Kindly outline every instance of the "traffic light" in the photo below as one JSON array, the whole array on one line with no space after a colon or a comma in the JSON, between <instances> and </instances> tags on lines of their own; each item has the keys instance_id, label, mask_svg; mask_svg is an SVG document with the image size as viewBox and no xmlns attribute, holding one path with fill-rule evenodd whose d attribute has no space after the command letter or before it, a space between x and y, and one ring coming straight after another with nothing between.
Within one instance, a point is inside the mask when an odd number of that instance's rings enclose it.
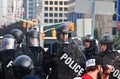
<instances>
[{"instance_id":1,"label":"traffic light","mask_svg":"<svg viewBox=\"0 0 120 79\"><path fill-rule=\"evenodd\" d=\"M41 36L43 41L45 38L46 34L43 33Z\"/></svg>"},{"instance_id":2,"label":"traffic light","mask_svg":"<svg viewBox=\"0 0 120 79\"><path fill-rule=\"evenodd\" d=\"M52 31L52 37L56 37L56 30L54 28Z\"/></svg>"},{"instance_id":3,"label":"traffic light","mask_svg":"<svg viewBox=\"0 0 120 79\"><path fill-rule=\"evenodd\" d=\"M23 27L26 28L26 20L23 20Z\"/></svg>"},{"instance_id":4,"label":"traffic light","mask_svg":"<svg viewBox=\"0 0 120 79\"><path fill-rule=\"evenodd\" d=\"M74 31L74 22L70 22L69 25L71 31Z\"/></svg>"},{"instance_id":5,"label":"traffic light","mask_svg":"<svg viewBox=\"0 0 120 79\"><path fill-rule=\"evenodd\" d=\"M31 21L29 20L27 24L28 30L31 26Z\"/></svg>"},{"instance_id":6,"label":"traffic light","mask_svg":"<svg viewBox=\"0 0 120 79\"><path fill-rule=\"evenodd\" d=\"M37 26L38 22L38 19L36 18L31 20L33 21L33 24L34 22L33 26Z\"/></svg>"}]
</instances>

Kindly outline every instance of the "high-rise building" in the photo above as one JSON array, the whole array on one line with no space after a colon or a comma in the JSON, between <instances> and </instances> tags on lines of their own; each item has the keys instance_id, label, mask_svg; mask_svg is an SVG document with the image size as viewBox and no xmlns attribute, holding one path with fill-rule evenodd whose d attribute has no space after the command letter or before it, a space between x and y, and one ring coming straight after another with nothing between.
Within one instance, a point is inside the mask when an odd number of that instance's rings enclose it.
<instances>
[{"instance_id":1,"label":"high-rise building","mask_svg":"<svg viewBox=\"0 0 120 79\"><path fill-rule=\"evenodd\" d=\"M26 12L25 14L25 18L27 19L31 19L37 17L37 18L40 17L41 19L41 21L43 25L46 24L55 23L67 21L67 17L68 7L67 2L68 4L68 0L24 0L24 7Z\"/></svg>"}]
</instances>

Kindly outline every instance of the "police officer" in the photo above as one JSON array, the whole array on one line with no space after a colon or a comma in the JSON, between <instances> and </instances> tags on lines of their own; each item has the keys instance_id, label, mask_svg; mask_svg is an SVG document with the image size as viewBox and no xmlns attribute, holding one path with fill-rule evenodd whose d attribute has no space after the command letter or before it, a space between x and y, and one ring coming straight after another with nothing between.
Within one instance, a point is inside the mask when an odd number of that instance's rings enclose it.
<instances>
[{"instance_id":1,"label":"police officer","mask_svg":"<svg viewBox=\"0 0 120 79\"><path fill-rule=\"evenodd\" d=\"M104 64L108 65L107 64L114 66L113 72L110 74L110 78L108 79L119 79L120 77L120 55L116 50L112 50L114 49L114 40L112 36L108 34L104 34L100 40L101 47L101 51L99 55L99 56L103 58L104 62Z\"/></svg>"},{"instance_id":2,"label":"police officer","mask_svg":"<svg viewBox=\"0 0 120 79\"><path fill-rule=\"evenodd\" d=\"M25 77L29 77L29 79L35 79L35 78L39 79L39 77L37 76L35 76L34 71L34 64L32 60L29 56L25 55L21 55L17 57L13 62L12 66L14 79L28 79Z\"/></svg>"},{"instance_id":3,"label":"police officer","mask_svg":"<svg viewBox=\"0 0 120 79\"><path fill-rule=\"evenodd\" d=\"M85 47L83 51L86 57L86 59L88 59L93 56L97 56L98 54L98 49L96 44L96 40L94 38L91 34L88 34L84 37L83 42L84 40L84 45Z\"/></svg>"},{"instance_id":4,"label":"police officer","mask_svg":"<svg viewBox=\"0 0 120 79\"><path fill-rule=\"evenodd\" d=\"M85 57L84 55L79 48L75 41L71 39L71 32L69 28L70 27L64 24L62 26L61 24L57 30L57 41L54 43L50 45L50 47L46 53L44 60L45 64L44 62L44 66L47 76L46 78L51 79L72 79L77 75L78 75L80 76L84 71L85 70L81 67L83 66L85 61ZM79 65L79 67L77 71L76 70ZM79 74L79 71L81 71L81 73Z\"/></svg>"},{"instance_id":5,"label":"police officer","mask_svg":"<svg viewBox=\"0 0 120 79\"><path fill-rule=\"evenodd\" d=\"M2 79L12 79L12 74L10 73L12 73L10 69L10 66L15 57L14 54L15 56L15 39L13 35L9 34L5 35L4 35L2 39L2 49L1 47L2 52L1 50L2 56L2 70L3 74L2 72L4 78Z\"/></svg>"},{"instance_id":6,"label":"police officer","mask_svg":"<svg viewBox=\"0 0 120 79\"><path fill-rule=\"evenodd\" d=\"M15 57L17 57L17 56L25 54L24 50L25 52L25 36L23 32L21 30L17 29L12 29L14 30L11 30L10 34L11 34L15 37L16 41L16 45L15 43L16 48L16 52Z\"/></svg>"},{"instance_id":7,"label":"police officer","mask_svg":"<svg viewBox=\"0 0 120 79\"><path fill-rule=\"evenodd\" d=\"M44 49L40 46L39 45L38 32L36 30L32 29L31 29L27 32L26 37L26 46L27 44L26 49L27 55L30 56L33 61L35 66L40 68L38 69L37 69L36 73L37 73L41 76L43 76L42 66L43 62L43 54L45 53Z\"/></svg>"}]
</instances>

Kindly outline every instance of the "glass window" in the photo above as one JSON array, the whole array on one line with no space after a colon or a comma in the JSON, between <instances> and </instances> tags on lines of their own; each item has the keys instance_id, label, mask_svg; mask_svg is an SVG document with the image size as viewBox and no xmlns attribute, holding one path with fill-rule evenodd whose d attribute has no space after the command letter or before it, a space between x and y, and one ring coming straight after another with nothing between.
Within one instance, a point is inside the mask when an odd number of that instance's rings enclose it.
<instances>
[{"instance_id":1,"label":"glass window","mask_svg":"<svg viewBox=\"0 0 120 79\"><path fill-rule=\"evenodd\" d=\"M113 17L113 21L116 21L117 19L117 14L114 14Z\"/></svg>"},{"instance_id":2,"label":"glass window","mask_svg":"<svg viewBox=\"0 0 120 79\"><path fill-rule=\"evenodd\" d=\"M48 1L45 1L45 4L48 4Z\"/></svg>"},{"instance_id":3,"label":"glass window","mask_svg":"<svg viewBox=\"0 0 120 79\"><path fill-rule=\"evenodd\" d=\"M30 6L33 6L33 3L29 3Z\"/></svg>"},{"instance_id":4,"label":"glass window","mask_svg":"<svg viewBox=\"0 0 120 79\"><path fill-rule=\"evenodd\" d=\"M69 8L64 8L64 11L67 11L68 9Z\"/></svg>"},{"instance_id":5,"label":"glass window","mask_svg":"<svg viewBox=\"0 0 120 79\"><path fill-rule=\"evenodd\" d=\"M51 19L49 19L49 23L53 23L53 20Z\"/></svg>"},{"instance_id":6,"label":"glass window","mask_svg":"<svg viewBox=\"0 0 120 79\"><path fill-rule=\"evenodd\" d=\"M34 0L30 0L28 1L32 1Z\"/></svg>"},{"instance_id":7,"label":"glass window","mask_svg":"<svg viewBox=\"0 0 120 79\"><path fill-rule=\"evenodd\" d=\"M61 12L59 15L59 17L62 17L63 16Z\"/></svg>"},{"instance_id":8,"label":"glass window","mask_svg":"<svg viewBox=\"0 0 120 79\"><path fill-rule=\"evenodd\" d=\"M58 17L58 14L56 13L54 13L54 17Z\"/></svg>"},{"instance_id":9,"label":"glass window","mask_svg":"<svg viewBox=\"0 0 120 79\"><path fill-rule=\"evenodd\" d=\"M64 22L68 21L66 20L68 19L64 19Z\"/></svg>"},{"instance_id":10,"label":"glass window","mask_svg":"<svg viewBox=\"0 0 120 79\"><path fill-rule=\"evenodd\" d=\"M63 2L61 1L58 3L61 5L63 5Z\"/></svg>"},{"instance_id":11,"label":"glass window","mask_svg":"<svg viewBox=\"0 0 120 79\"><path fill-rule=\"evenodd\" d=\"M48 19L45 19L44 22L47 23L48 23Z\"/></svg>"},{"instance_id":12,"label":"glass window","mask_svg":"<svg viewBox=\"0 0 120 79\"><path fill-rule=\"evenodd\" d=\"M117 1L114 1L115 5L115 8L117 8Z\"/></svg>"},{"instance_id":13,"label":"glass window","mask_svg":"<svg viewBox=\"0 0 120 79\"><path fill-rule=\"evenodd\" d=\"M58 9L59 8L55 7L55 11L58 11Z\"/></svg>"},{"instance_id":14,"label":"glass window","mask_svg":"<svg viewBox=\"0 0 120 79\"><path fill-rule=\"evenodd\" d=\"M55 1L54 4L57 5L58 5L58 1Z\"/></svg>"},{"instance_id":15,"label":"glass window","mask_svg":"<svg viewBox=\"0 0 120 79\"><path fill-rule=\"evenodd\" d=\"M112 35L116 35L117 33L117 27L113 27L112 30Z\"/></svg>"},{"instance_id":16,"label":"glass window","mask_svg":"<svg viewBox=\"0 0 120 79\"><path fill-rule=\"evenodd\" d=\"M53 1L50 1L50 5L53 5Z\"/></svg>"},{"instance_id":17,"label":"glass window","mask_svg":"<svg viewBox=\"0 0 120 79\"><path fill-rule=\"evenodd\" d=\"M59 22L62 22L62 19L60 19Z\"/></svg>"},{"instance_id":18,"label":"glass window","mask_svg":"<svg viewBox=\"0 0 120 79\"><path fill-rule=\"evenodd\" d=\"M53 17L53 13L50 13L49 16L52 17Z\"/></svg>"},{"instance_id":19,"label":"glass window","mask_svg":"<svg viewBox=\"0 0 120 79\"><path fill-rule=\"evenodd\" d=\"M45 7L45 11L48 11L48 7Z\"/></svg>"},{"instance_id":20,"label":"glass window","mask_svg":"<svg viewBox=\"0 0 120 79\"><path fill-rule=\"evenodd\" d=\"M48 17L48 13L45 13L45 17Z\"/></svg>"},{"instance_id":21,"label":"glass window","mask_svg":"<svg viewBox=\"0 0 120 79\"><path fill-rule=\"evenodd\" d=\"M64 5L67 5L67 2L65 0Z\"/></svg>"},{"instance_id":22,"label":"glass window","mask_svg":"<svg viewBox=\"0 0 120 79\"><path fill-rule=\"evenodd\" d=\"M64 9L61 7L58 9L61 11Z\"/></svg>"},{"instance_id":23,"label":"glass window","mask_svg":"<svg viewBox=\"0 0 120 79\"><path fill-rule=\"evenodd\" d=\"M58 22L57 19L54 19L54 23L57 23Z\"/></svg>"},{"instance_id":24,"label":"glass window","mask_svg":"<svg viewBox=\"0 0 120 79\"><path fill-rule=\"evenodd\" d=\"M53 11L53 7L50 7L50 11Z\"/></svg>"}]
</instances>

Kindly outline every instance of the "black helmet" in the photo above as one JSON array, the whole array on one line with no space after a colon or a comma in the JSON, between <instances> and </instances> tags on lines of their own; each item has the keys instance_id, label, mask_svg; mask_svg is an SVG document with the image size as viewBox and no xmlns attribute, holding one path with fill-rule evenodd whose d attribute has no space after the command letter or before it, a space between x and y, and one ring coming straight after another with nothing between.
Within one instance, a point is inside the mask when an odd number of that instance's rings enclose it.
<instances>
[{"instance_id":1,"label":"black helmet","mask_svg":"<svg viewBox=\"0 0 120 79\"><path fill-rule=\"evenodd\" d=\"M87 34L84 38L84 41L89 41L90 42L95 40L93 36L91 34Z\"/></svg>"},{"instance_id":2,"label":"black helmet","mask_svg":"<svg viewBox=\"0 0 120 79\"><path fill-rule=\"evenodd\" d=\"M10 33L14 36L17 42L17 43L21 43L24 37L24 35L22 31L18 29L13 29Z\"/></svg>"},{"instance_id":3,"label":"black helmet","mask_svg":"<svg viewBox=\"0 0 120 79\"><path fill-rule=\"evenodd\" d=\"M62 24L62 26L61 24L57 30L58 35L59 34L64 33L71 33L69 26L68 26L64 24Z\"/></svg>"},{"instance_id":4,"label":"black helmet","mask_svg":"<svg viewBox=\"0 0 120 79\"><path fill-rule=\"evenodd\" d=\"M96 46L96 41L93 36L94 35L88 34L84 37L83 42L85 45L85 42L90 42L90 47L88 48L94 48L92 47Z\"/></svg>"},{"instance_id":5,"label":"black helmet","mask_svg":"<svg viewBox=\"0 0 120 79\"><path fill-rule=\"evenodd\" d=\"M108 34L104 34L100 40L100 43L107 44L114 43L114 40L112 36Z\"/></svg>"},{"instance_id":6,"label":"black helmet","mask_svg":"<svg viewBox=\"0 0 120 79\"><path fill-rule=\"evenodd\" d=\"M26 75L29 74L30 74L33 68L33 62L31 58L29 56L25 55L21 55L17 57L13 62L12 69L13 67L13 72L14 76L18 78L18 79L22 79L20 78Z\"/></svg>"},{"instance_id":7,"label":"black helmet","mask_svg":"<svg viewBox=\"0 0 120 79\"><path fill-rule=\"evenodd\" d=\"M107 50L105 51L112 51L114 46L114 39L111 35L107 34L104 34L100 40L100 44L106 44L107 46Z\"/></svg>"},{"instance_id":8,"label":"black helmet","mask_svg":"<svg viewBox=\"0 0 120 79\"><path fill-rule=\"evenodd\" d=\"M27 33L27 37L38 38L38 32L36 30L32 29L30 29Z\"/></svg>"},{"instance_id":9,"label":"black helmet","mask_svg":"<svg viewBox=\"0 0 120 79\"><path fill-rule=\"evenodd\" d=\"M2 41L2 45L1 48L2 46L1 50L4 50L15 49L15 40L14 36L10 34L7 34L3 36Z\"/></svg>"},{"instance_id":10,"label":"black helmet","mask_svg":"<svg viewBox=\"0 0 120 79\"><path fill-rule=\"evenodd\" d=\"M38 32L36 30L32 29L28 31L27 34L27 45L30 46L38 46L39 45Z\"/></svg>"}]
</instances>

